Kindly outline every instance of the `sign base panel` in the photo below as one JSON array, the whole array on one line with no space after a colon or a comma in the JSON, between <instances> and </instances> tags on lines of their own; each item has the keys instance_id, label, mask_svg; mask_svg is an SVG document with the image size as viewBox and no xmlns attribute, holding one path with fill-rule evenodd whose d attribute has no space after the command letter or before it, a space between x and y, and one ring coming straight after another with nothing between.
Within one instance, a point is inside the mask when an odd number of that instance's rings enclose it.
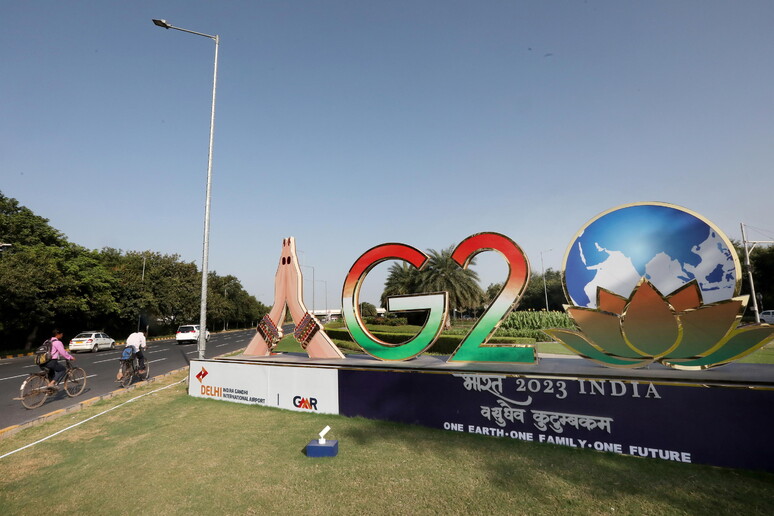
<instances>
[{"instance_id":1,"label":"sign base panel","mask_svg":"<svg viewBox=\"0 0 774 516\"><path fill-rule=\"evenodd\" d=\"M300 411L322 412L415 424L452 431L472 433L681 462L774 471L774 451L768 433L774 421L774 365L736 363L705 371L676 371L657 364L634 370L610 369L579 358L548 357L533 365L516 364L446 363L445 358L425 355L405 362L384 362L365 355L350 355L345 359L311 360L305 354L288 353L269 357L232 357L224 359L190 361L189 395L285 408Z\"/></svg>"}]
</instances>

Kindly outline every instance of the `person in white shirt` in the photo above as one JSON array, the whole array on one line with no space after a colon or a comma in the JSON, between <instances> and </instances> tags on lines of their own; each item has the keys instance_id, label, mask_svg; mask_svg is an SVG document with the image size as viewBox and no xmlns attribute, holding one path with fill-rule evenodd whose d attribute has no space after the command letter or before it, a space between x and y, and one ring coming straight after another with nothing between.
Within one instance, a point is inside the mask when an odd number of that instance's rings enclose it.
<instances>
[{"instance_id":1,"label":"person in white shirt","mask_svg":"<svg viewBox=\"0 0 774 516\"><path fill-rule=\"evenodd\" d=\"M137 357L140 362L140 370L136 372L141 374L145 372L145 355L142 350L147 349L148 345L145 339L147 332L138 331L133 333L126 338L126 348L132 348L132 353L137 356ZM123 367L119 366L116 375L116 382L120 381L123 374Z\"/></svg>"},{"instance_id":2,"label":"person in white shirt","mask_svg":"<svg viewBox=\"0 0 774 516\"><path fill-rule=\"evenodd\" d=\"M139 361L139 372L140 374L144 373L145 367L145 359L143 350L147 349L147 345L146 338L147 332L140 332L138 331L127 337L125 345L128 347L132 347Z\"/></svg>"}]
</instances>

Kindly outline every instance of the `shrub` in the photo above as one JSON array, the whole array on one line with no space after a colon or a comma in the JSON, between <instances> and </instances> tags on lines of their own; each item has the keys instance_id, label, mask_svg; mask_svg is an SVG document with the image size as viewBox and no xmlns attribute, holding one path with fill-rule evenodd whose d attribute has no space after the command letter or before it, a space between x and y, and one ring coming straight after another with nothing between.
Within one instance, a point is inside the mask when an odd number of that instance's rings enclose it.
<instances>
[{"instance_id":1,"label":"shrub","mask_svg":"<svg viewBox=\"0 0 774 516\"><path fill-rule=\"evenodd\" d=\"M462 340L463 335L456 335L442 334L428 351L429 352L441 354L451 354L456 350ZM352 340L351 336L346 329L327 328L326 333L340 345L348 349L361 350L360 346ZM405 342L411 338L411 335L404 333L372 332L374 336L383 341L392 344L399 344ZM537 340L535 338L522 336L518 337L507 337L495 336L488 342L493 343L532 344ZM545 340L544 333L538 340Z\"/></svg>"},{"instance_id":2,"label":"shrub","mask_svg":"<svg viewBox=\"0 0 774 516\"><path fill-rule=\"evenodd\" d=\"M407 319L404 317L365 317L364 321L366 325L372 325L395 326L402 326L407 324Z\"/></svg>"},{"instance_id":3,"label":"shrub","mask_svg":"<svg viewBox=\"0 0 774 516\"><path fill-rule=\"evenodd\" d=\"M515 311L510 313L503 321L500 326L500 331L498 331L498 336L502 330L539 330L553 328L574 328L572 321L566 313L557 311L535 311L530 310L526 311Z\"/></svg>"}]
</instances>

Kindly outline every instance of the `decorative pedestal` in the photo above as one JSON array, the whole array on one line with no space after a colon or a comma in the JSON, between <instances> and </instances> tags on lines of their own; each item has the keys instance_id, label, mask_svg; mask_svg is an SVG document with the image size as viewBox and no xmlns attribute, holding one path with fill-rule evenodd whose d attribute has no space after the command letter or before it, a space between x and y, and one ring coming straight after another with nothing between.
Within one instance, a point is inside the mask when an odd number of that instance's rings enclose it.
<instances>
[{"instance_id":1,"label":"decorative pedestal","mask_svg":"<svg viewBox=\"0 0 774 516\"><path fill-rule=\"evenodd\" d=\"M311 359L305 354L284 354L279 356L190 361L189 394L198 397L282 408L295 411L368 418L471 433L681 462L774 471L774 448L771 444L771 429L774 425L774 365L735 363L709 370L675 371L658 364L635 370L610 369L578 358L545 357L537 364L448 363L445 357L424 355L404 362L383 362L364 355L350 355L345 359ZM316 438L305 448L308 457L336 456L336 440L321 446Z\"/></svg>"},{"instance_id":2,"label":"decorative pedestal","mask_svg":"<svg viewBox=\"0 0 774 516\"><path fill-rule=\"evenodd\" d=\"M338 453L338 440L326 440L325 444L320 444L318 439L313 439L307 444L305 451L307 457L335 457Z\"/></svg>"}]
</instances>

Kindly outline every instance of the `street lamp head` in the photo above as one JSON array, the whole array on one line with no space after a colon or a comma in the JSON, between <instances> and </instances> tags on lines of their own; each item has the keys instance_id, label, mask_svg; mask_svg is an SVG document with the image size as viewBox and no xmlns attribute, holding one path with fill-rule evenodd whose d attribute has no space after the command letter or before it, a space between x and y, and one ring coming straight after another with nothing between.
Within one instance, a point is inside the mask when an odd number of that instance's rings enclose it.
<instances>
[{"instance_id":1,"label":"street lamp head","mask_svg":"<svg viewBox=\"0 0 774 516\"><path fill-rule=\"evenodd\" d=\"M162 19L152 19L153 23L157 26L167 29L171 28L172 26L164 20Z\"/></svg>"}]
</instances>

